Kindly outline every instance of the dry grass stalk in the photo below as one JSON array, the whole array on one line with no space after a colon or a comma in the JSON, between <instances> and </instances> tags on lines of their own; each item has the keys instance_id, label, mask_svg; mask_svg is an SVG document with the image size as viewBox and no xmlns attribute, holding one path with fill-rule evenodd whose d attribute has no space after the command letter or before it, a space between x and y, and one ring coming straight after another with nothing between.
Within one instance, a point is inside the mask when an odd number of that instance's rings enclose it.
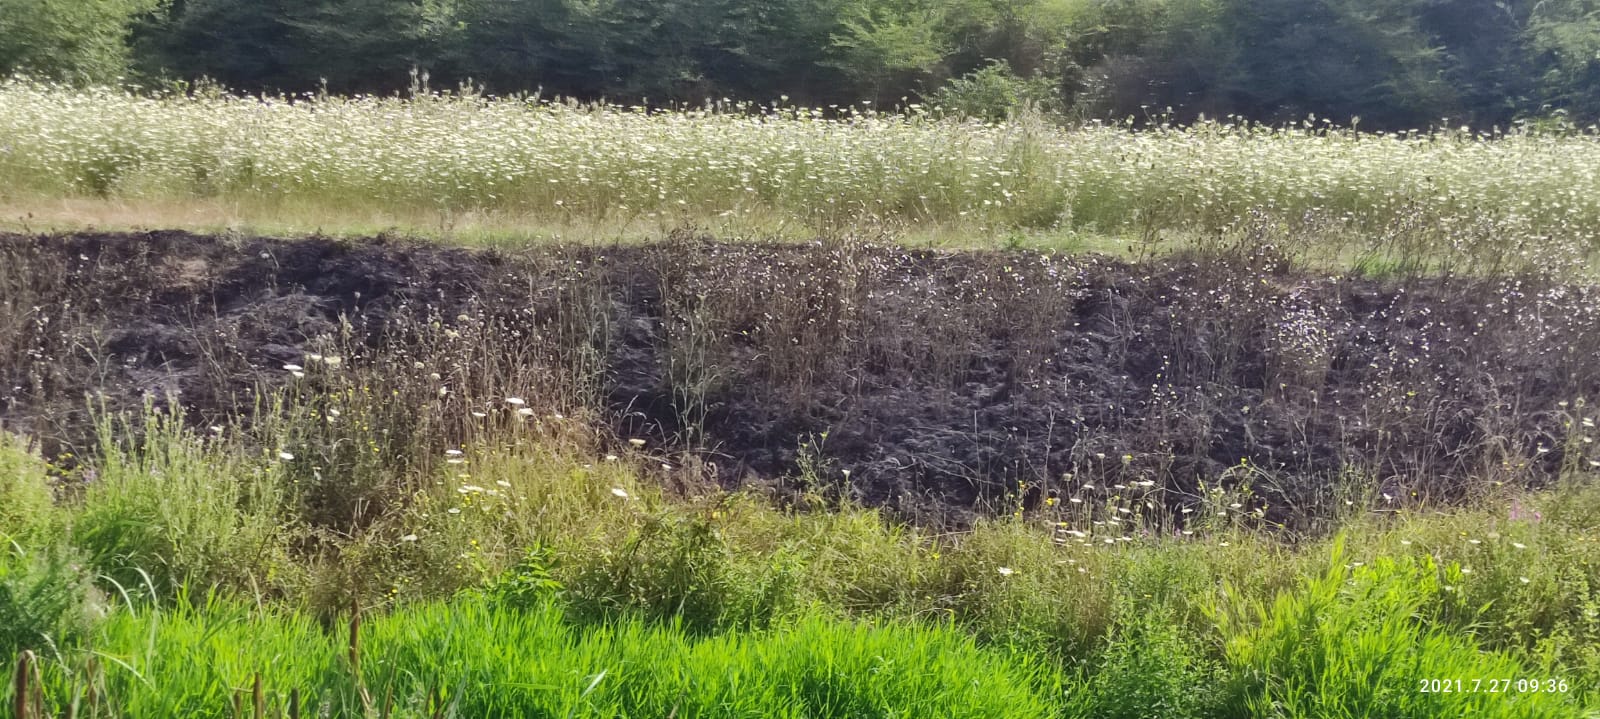
<instances>
[{"instance_id":1,"label":"dry grass stalk","mask_svg":"<svg viewBox=\"0 0 1600 719\"><path fill-rule=\"evenodd\" d=\"M28 702L30 691L30 678L34 656L32 652L24 650L20 655L17 666L14 681L13 708L13 716L17 719L26 719L30 716Z\"/></svg>"}]
</instances>

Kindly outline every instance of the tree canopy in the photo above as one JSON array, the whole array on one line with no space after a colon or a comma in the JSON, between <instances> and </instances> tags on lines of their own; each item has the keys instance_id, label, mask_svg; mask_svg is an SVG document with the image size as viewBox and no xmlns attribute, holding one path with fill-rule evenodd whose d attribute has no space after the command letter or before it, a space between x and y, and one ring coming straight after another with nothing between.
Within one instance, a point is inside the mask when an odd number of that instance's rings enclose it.
<instances>
[{"instance_id":1,"label":"tree canopy","mask_svg":"<svg viewBox=\"0 0 1600 719\"><path fill-rule=\"evenodd\" d=\"M1485 126L1556 115L1587 124L1600 116L1600 0L73 0L0 0L0 73L18 72L71 82L113 82L124 77L147 85L205 77L249 91L391 92L406 88L415 69L443 87L471 81L495 93L529 92L622 102L693 103L722 98L827 105L874 101L881 107L941 98L965 105L1029 101L1083 117L1193 119L1202 115L1281 121L1318 117L1367 127L1403 129L1445 122ZM1007 108L987 107L971 111L991 116Z\"/></svg>"}]
</instances>

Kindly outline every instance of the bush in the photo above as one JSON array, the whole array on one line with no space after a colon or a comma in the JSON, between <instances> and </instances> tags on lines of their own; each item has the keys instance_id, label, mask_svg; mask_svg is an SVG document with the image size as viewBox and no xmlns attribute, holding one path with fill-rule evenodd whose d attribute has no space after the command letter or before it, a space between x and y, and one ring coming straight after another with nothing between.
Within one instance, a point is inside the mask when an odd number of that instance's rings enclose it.
<instances>
[{"instance_id":1,"label":"bush","mask_svg":"<svg viewBox=\"0 0 1600 719\"><path fill-rule=\"evenodd\" d=\"M0 0L0 76L22 71L56 79L80 82L112 82L125 72L129 63L128 35L134 19L158 7L158 0L75 0L71 2L53 2L46 0Z\"/></svg>"},{"instance_id":2,"label":"bush","mask_svg":"<svg viewBox=\"0 0 1600 719\"><path fill-rule=\"evenodd\" d=\"M1059 112L1061 108L1061 95L1048 77L1023 78L1014 73L1005 61L995 61L982 68L950 81L929 96L929 101L937 114L995 122L1007 120L1028 109L1050 112Z\"/></svg>"}]
</instances>

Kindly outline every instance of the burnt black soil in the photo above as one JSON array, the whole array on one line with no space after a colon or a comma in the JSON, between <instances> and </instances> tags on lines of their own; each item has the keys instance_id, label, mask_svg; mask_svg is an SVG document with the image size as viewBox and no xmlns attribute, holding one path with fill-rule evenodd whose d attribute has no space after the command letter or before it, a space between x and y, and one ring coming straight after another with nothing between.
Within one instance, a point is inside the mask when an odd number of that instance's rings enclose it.
<instances>
[{"instance_id":1,"label":"burnt black soil","mask_svg":"<svg viewBox=\"0 0 1600 719\"><path fill-rule=\"evenodd\" d=\"M1354 487L1401 501L1461 496L1488 482L1535 485L1593 456L1580 437L1582 400L1600 393L1600 316L1595 290L1524 277L1383 279L1315 276L1293 270L1266 251L1229 258L1174 257L1149 263L1019 252L954 253L834 244L722 244L687 237L645 246L539 248L512 253L453 249L394 240L224 238L160 232L0 237L0 424L70 449L86 440L92 393L114 410L174 397L196 424L237 413L257 387L288 383L284 368L343 335L378 355L412 352L426 332L474 322L507 335L480 385L483 399L518 390L493 377L572 376L564 397L534 398L556 407L588 396L609 435L694 452L719 482L835 492L916 520L948 521L1097 486L1156 484L1168 506L1193 504L1205 486L1248 484L1270 517L1287 521L1329 510Z\"/></svg>"}]
</instances>

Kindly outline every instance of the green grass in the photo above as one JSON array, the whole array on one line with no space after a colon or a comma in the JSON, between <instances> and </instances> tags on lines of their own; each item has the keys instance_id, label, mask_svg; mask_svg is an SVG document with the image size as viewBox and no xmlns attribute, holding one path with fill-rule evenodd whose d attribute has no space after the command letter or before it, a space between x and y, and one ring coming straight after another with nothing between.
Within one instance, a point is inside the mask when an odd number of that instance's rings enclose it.
<instances>
[{"instance_id":1,"label":"green grass","mask_svg":"<svg viewBox=\"0 0 1600 719\"><path fill-rule=\"evenodd\" d=\"M1428 693L1417 690L1419 679L1581 682L1558 666L1531 663L1504 652L1483 651L1469 634L1447 632L1424 621L1427 599L1442 589L1432 560L1384 560L1350 571L1337 548L1322 576L1305 578L1267 602L1240 601L1226 592L1215 601L1215 630L1192 636L1159 607L1128 605L1093 661L1074 666L1016 647L978 644L959 624L944 620L847 621L814 609L766 629L696 634L675 623L628 616L598 622L573 619L555 596L513 605L494 594L467 594L450 602L425 602L363 618L353 654L347 615L325 629L307 616L210 595L184 598L172 607L119 610L43 664L44 696L58 710L96 698L102 711L81 716L230 716L235 696L251 691L259 675L268 711L285 707L293 690L309 710L335 716L430 716L442 706L445 716L572 717L869 717L880 716L1005 717L1571 717L1582 707L1586 690Z\"/></svg>"},{"instance_id":2,"label":"green grass","mask_svg":"<svg viewBox=\"0 0 1600 719\"><path fill-rule=\"evenodd\" d=\"M202 604L166 611L124 612L105 622L90 641L101 670L75 677L80 684L115 698L122 716L228 716L235 691L251 687L259 672L271 707L285 707L290 690L299 689L306 707L325 707L336 716L378 715L374 710L393 704L395 716L427 716L430 701L448 706L447 716L562 717L822 717L929 716L991 718L1048 716L1053 708L1051 670L1026 659L976 647L970 637L950 626L866 625L811 616L770 631L695 638L672 626L629 620L578 629L552 604L509 610L478 599L418 605L362 623L359 672L350 661L346 637L328 635L307 619L211 598ZM71 661L50 665L49 697L71 697Z\"/></svg>"},{"instance_id":3,"label":"green grass","mask_svg":"<svg viewBox=\"0 0 1600 719\"><path fill-rule=\"evenodd\" d=\"M0 432L0 532L0 544L35 541L38 534L49 529L55 510L49 485L49 465L24 438L7 432Z\"/></svg>"},{"instance_id":4,"label":"green grass","mask_svg":"<svg viewBox=\"0 0 1600 719\"><path fill-rule=\"evenodd\" d=\"M9 455L35 471L5 491L35 500L38 515L8 515L0 531L20 538L0 560L0 650L32 649L42 657L51 702L112 698L120 716L227 715L234 694L261 672L272 703L294 689L340 716L371 716L360 697L423 717L440 697L461 716L703 716L1423 717L1427 716L1558 717L1599 705L1600 493L1583 474L1547 494L1494 494L1465 509L1353 513L1338 538L1292 542L1233 523L1203 527L1189 537L1091 525L1090 517L1033 512L989 520L954 536L898 525L857 507L782 512L755 495L675 496L643 480L649 448L608 460L574 444L497 441L492 434L467 447L462 464L380 470L366 493L389 510L369 522L333 528L296 494L317 478L306 466L249 451L237 429L198 434L154 414L136 445L110 440L126 433L107 422L90 490L38 506L44 463L20 448ZM1415 683L1421 679L1565 680L1566 693L1422 694ZM365 607L360 682L348 666L346 629L352 600ZM307 427L262 427L255 439L299 436L296 452L318 452Z\"/></svg>"},{"instance_id":5,"label":"green grass","mask_svg":"<svg viewBox=\"0 0 1600 719\"><path fill-rule=\"evenodd\" d=\"M69 524L73 542L104 575L125 588L149 583L164 591L191 584L199 586L226 584L243 587L288 564L286 544L290 536L282 531L293 499L291 486L278 463L245 455L218 437L204 437L187 430L174 414L149 412L133 446L124 446L123 440L136 436L132 427L105 420L101 422L99 456Z\"/></svg>"},{"instance_id":6,"label":"green grass","mask_svg":"<svg viewBox=\"0 0 1600 719\"><path fill-rule=\"evenodd\" d=\"M1427 610L1455 600L1441 595L1461 589L1445 582L1461 579L1460 566L1442 568L1430 557L1376 558L1371 564L1341 565L1343 545L1336 545L1331 568L1298 591L1279 595L1269 603L1246 600L1240 608L1226 588L1216 615L1226 641L1227 662L1238 669L1232 678L1238 689L1232 711L1251 716L1283 715L1312 717L1569 716L1576 704L1570 698L1538 690L1510 691L1514 682L1543 681L1555 674L1550 667L1528 667L1502 655L1480 653L1471 633L1452 633L1419 621ZM1465 681L1466 687L1483 691L1445 692L1424 690L1430 680ZM1505 692L1490 693L1504 682Z\"/></svg>"}]
</instances>

